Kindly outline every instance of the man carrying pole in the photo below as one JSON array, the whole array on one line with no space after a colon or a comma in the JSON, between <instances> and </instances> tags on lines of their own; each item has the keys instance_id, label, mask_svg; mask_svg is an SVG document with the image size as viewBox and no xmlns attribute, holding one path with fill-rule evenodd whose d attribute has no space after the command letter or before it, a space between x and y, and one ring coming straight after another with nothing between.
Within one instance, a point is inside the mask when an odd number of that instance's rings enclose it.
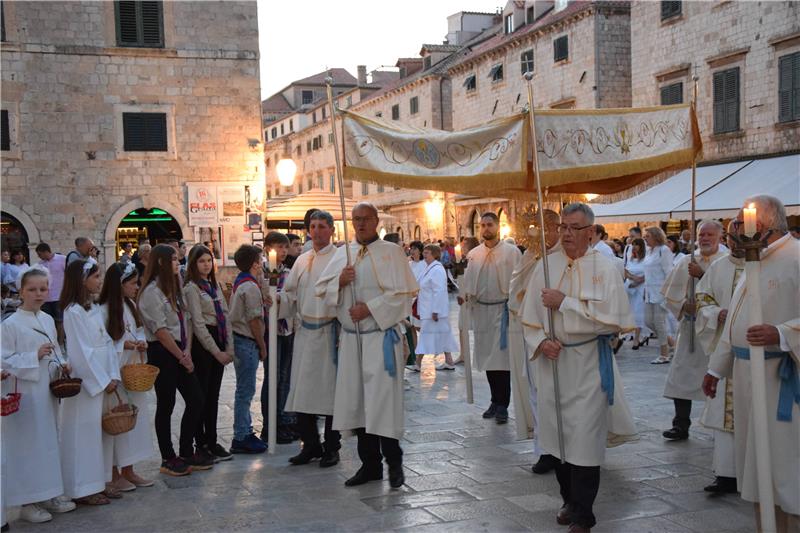
<instances>
[{"instance_id":1,"label":"man carrying pole","mask_svg":"<svg viewBox=\"0 0 800 533\"><path fill-rule=\"evenodd\" d=\"M625 401L619 377L615 375L611 342L619 333L635 327L621 279L614 264L589 246L594 220L593 211L586 204L576 203L563 208L559 227L562 250L547 256L554 281L558 280L554 288L546 288L543 260L538 264L528 285L521 314L525 337L535 362L534 379L538 393L539 413L539 443L543 452L556 456L564 461L555 468L564 504L555 518L560 525L570 525L569 533L588 532L596 523L592 508L600 483L600 465L604 462L609 426L608 416L611 405ZM562 406L564 455L560 455L556 404L559 399ZM560 398L556 396L553 360L559 360ZM553 331L547 327L549 311L552 311Z\"/></svg>"}]
</instances>

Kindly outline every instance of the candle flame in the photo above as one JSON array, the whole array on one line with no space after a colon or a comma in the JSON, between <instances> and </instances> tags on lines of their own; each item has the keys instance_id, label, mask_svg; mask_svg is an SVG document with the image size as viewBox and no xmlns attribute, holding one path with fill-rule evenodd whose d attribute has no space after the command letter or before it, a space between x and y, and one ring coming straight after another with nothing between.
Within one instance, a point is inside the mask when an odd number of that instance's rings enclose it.
<instances>
[{"instance_id":1,"label":"candle flame","mask_svg":"<svg viewBox=\"0 0 800 533\"><path fill-rule=\"evenodd\" d=\"M754 203L750 203L748 207L750 209L755 209L755 205Z\"/></svg>"}]
</instances>

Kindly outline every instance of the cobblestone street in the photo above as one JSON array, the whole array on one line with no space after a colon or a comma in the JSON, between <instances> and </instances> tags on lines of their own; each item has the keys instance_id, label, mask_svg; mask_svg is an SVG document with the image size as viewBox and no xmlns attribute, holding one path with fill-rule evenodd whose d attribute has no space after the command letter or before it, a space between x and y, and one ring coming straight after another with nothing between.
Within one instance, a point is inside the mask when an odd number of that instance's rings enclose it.
<instances>
[{"instance_id":1,"label":"cobblestone street","mask_svg":"<svg viewBox=\"0 0 800 533\"><path fill-rule=\"evenodd\" d=\"M177 479L159 475L156 459L136 467L146 476L157 479L156 486L131 492L108 506L96 508L81 507L44 525L11 524L14 531L58 532L169 531L372 531L413 528L416 533L432 531L565 531L555 523L555 514L561 504L555 475L533 475L529 467L536 461L530 441L515 441L512 421L503 427L480 417L490 398L484 375L475 372L475 405L466 404L463 365L452 372L437 372L431 359L426 357L421 374L406 372L412 390L406 391L406 432L403 444L407 485L400 491L391 491L387 480L347 489L342 484L358 467L354 438L345 440L340 465L323 471L315 462L305 466L290 466L286 460L297 452L297 443L279 446L274 455L240 456L213 469ZM733 496L709 497L702 490L712 479L710 434L695 423L703 406L694 406L692 436L688 441L668 443L659 435L671 420L672 403L660 396L668 367L650 365L657 348L629 351L626 346L617 357L641 440L608 450L595 509L598 532L688 532L753 531L754 525L752 506ZM232 437L233 367L227 367L221 400L220 435L226 446ZM259 404L254 402L254 422L260 430ZM180 399L175 412L183 412Z\"/></svg>"}]
</instances>

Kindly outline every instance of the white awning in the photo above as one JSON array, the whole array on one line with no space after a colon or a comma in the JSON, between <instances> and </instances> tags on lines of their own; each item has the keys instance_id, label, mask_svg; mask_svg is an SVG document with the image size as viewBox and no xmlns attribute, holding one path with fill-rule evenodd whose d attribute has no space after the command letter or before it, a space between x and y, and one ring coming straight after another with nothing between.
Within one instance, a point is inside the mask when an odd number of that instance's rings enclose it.
<instances>
[{"instance_id":1,"label":"white awning","mask_svg":"<svg viewBox=\"0 0 800 533\"><path fill-rule=\"evenodd\" d=\"M791 155L751 161L738 172L734 173L702 192L698 190L696 201L696 218L726 218L735 217L747 197L762 194L768 194L778 198L785 204L787 215L800 215L800 154ZM687 201L673 209L672 218L683 219L690 217L691 203Z\"/></svg>"},{"instance_id":2,"label":"white awning","mask_svg":"<svg viewBox=\"0 0 800 533\"><path fill-rule=\"evenodd\" d=\"M651 221L668 221L671 217L671 212L683 203L691 200L691 169L687 169L638 195L619 202L608 204L595 204L591 205L598 223ZM696 183L698 195L747 165L750 161L736 162L698 167L696 173Z\"/></svg>"}]
</instances>

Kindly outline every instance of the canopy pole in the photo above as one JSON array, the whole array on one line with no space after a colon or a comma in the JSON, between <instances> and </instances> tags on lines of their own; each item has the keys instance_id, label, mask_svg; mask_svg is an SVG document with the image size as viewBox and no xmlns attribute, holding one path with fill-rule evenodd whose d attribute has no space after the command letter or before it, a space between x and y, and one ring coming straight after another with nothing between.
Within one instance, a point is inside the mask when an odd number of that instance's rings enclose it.
<instances>
[{"instance_id":1,"label":"canopy pole","mask_svg":"<svg viewBox=\"0 0 800 533\"><path fill-rule=\"evenodd\" d=\"M689 244L690 262L695 263L695 238L696 230L695 226L696 208L696 153L692 156L691 177L691 202L690 239ZM696 280L694 276L690 276L688 303L693 309L690 319L689 353L695 353L695 327L694 323L696 311L696 300L695 296ZM698 86L699 76L695 73L692 78L693 83L692 110L696 113Z\"/></svg>"},{"instance_id":2,"label":"canopy pole","mask_svg":"<svg viewBox=\"0 0 800 533\"><path fill-rule=\"evenodd\" d=\"M344 194L344 186L343 175L336 128L336 110L334 104L332 87L334 79L328 75L325 79L330 116L334 149L336 168L337 181L339 188L339 195L342 218L343 233L344 235L347 266L351 266L352 262L347 222L346 204ZM360 327L359 322L354 322L357 340L357 345L359 360L362 360L362 345ZM355 306L357 302L356 288L354 283L349 283L350 289L352 307Z\"/></svg>"},{"instance_id":3,"label":"canopy pole","mask_svg":"<svg viewBox=\"0 0 800 533\"><path fill-rule=\"evenodd\" d=\"M534 114L533 83L533 73L529 71L524 76L527 82L527 87L531 133L531 142L533 157L533 164L536 187L538 213L541 235L541 258L543 269L545 288L551 288L547 253L541 184L537 148L537 141ZM566 462L561 406L559 377L557 360L551 360L553 374L557 427L560 458L562 465ZM553 310L547 307L548 329L548 338L555 340Z\"/></svg>"}]
</instances>

